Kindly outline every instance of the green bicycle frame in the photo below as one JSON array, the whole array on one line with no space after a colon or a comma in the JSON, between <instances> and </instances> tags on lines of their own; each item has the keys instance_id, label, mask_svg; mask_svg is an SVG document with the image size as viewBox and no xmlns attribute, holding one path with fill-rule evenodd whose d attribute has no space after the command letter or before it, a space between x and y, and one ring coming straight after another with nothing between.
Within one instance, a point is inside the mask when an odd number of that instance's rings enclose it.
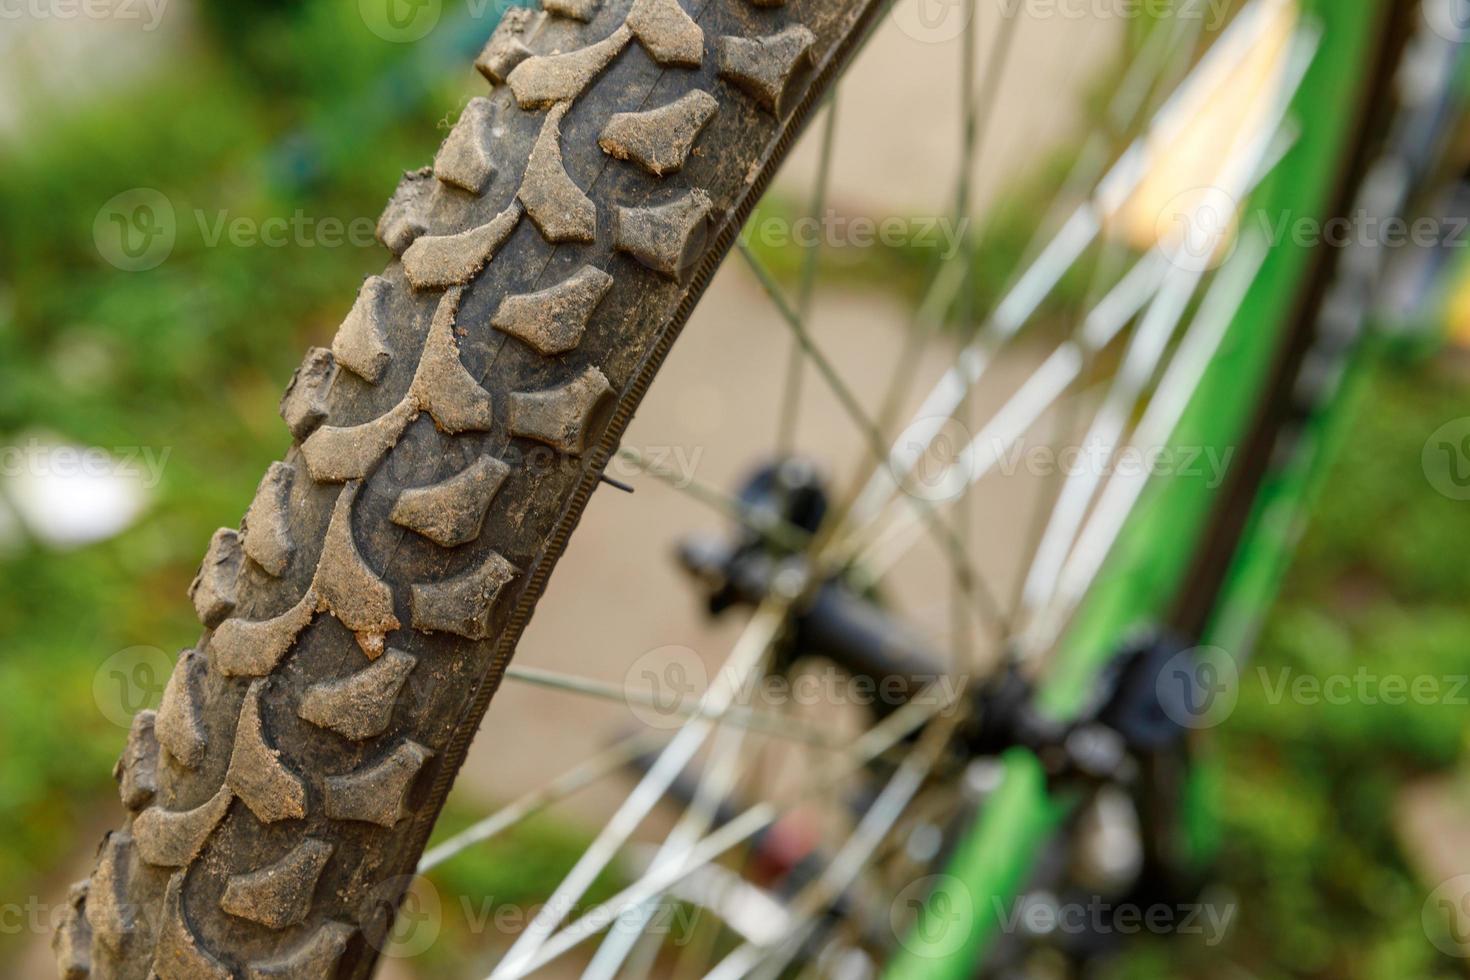
<instances>
[{"instance_id":1,"label":"green bicycle frame","mask_svg":"<svg viewBox=\"0 0 1470 980\"><path fill-rule=\"evenodd\" d=\"M1013 750L1003 758L1002 778L920 908L917 926L905 937L886 974L893 979L970 978L998 935L1004 910L1020 896L1040 851L1069 813L1069 803L1050 794L1039 761L1027 751ZM1062 720L1077 716L1093 689L1099 673L1133 630L1162 621L1188 573L1220 495L1199 479L1155 478L1140 501L1068 633L1039 694L1042 709ZM1326 218L1367 83L1387 0L1304 0L1304 14L1320 23L1323 41L1294 101L1292 116L1301 131L1297 142L1252 199L1250 214ZM1171 445L1226 451L1246 438L1313 259L1309 246L1288 240L1272 248L1173 434ZM1269 475L1259 494L1202 642L1228 646L1241 642L1242 609L1258 614L1271 597L1286 566L1295 536L1288 530L1308 498L1343 406L1330 406L1313 427L1308 449L1286 471Z\"/></svg>"}]
</instances>

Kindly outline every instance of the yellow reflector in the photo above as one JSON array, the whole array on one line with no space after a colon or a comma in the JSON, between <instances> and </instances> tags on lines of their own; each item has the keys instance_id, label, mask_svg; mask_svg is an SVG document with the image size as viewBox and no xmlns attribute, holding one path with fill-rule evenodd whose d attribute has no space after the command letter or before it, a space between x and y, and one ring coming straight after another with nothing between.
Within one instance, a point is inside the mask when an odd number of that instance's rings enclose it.
<instances>
[{"instance_id":1,"label":"yellow reflector","mask_svg":"<svg viewBox=\"0 0 1470 980\"><path fill-rule=\"evenodd\" d=\"M1159 245L1168 253L1216 263L1227 255L1237 234L1241 203L1221 188L1234 185L1226 175L1258 137L1280 95L1280 86L1300 12L1295 0L1269 3L1261 25L1235 55L1218 62L1183 89L1173 104L1180 118L1161 121L1146 139L1150 166L1140 184L1106 220L1106 234L1142 252Z\"/></svg>"}]
</instances>

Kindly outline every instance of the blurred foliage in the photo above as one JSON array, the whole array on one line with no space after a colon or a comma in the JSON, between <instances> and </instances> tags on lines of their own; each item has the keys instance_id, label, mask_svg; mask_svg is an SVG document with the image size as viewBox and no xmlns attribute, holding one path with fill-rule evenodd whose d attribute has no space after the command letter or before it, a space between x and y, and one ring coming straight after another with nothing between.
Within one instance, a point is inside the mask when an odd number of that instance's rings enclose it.
<instances>
[{"instance_id":1,"label":"blurred foliage","mask_svg":"<svg viewBox=\"0 0 1470 980\"><path fill-rule=\"evenodd\" d=\"M55 892L58 877L80 874L79 837L112 826L118 812L101 779L125 736L93 702L93 674L112 652L139 644L188 645L199 631L183 595L212 529L238 521L265 466L289 445L275 401L305 347L328 341L361 278L383 265L377 247L210 247L200 225L228 216L375 219L400 170L425 163L441 129L479 84L469 71L445 80L434 63L464 64L382 41L364 30L352 4L282 4L243 32L220 3L216 30L157 75L67 118L53 120L27 144L0 149L0 442L42 429L83 445L170 448L159 496L142 522L112 541L64 554L29 546L0 560L0 747L0 893ZM1403 863L1389 821L1395 790L1413 777L1458 766L1465 752L1463 708L1274 703L1260 673L1250 672L1238 712L1214 742L1225 772L1223 883L1242 897L1238 927L1221 948L1193 948L1187 940L1149 943L1130 955L1119 976L1307 978L1449 977L1454 971L1425 941L1418 919L1422 892ZM1464 412L1465 374L1446 360L1381 365L1315 516L1281 606L1270 619L1256 664L1271 678L1284 667L1303 673L1367 664L1379 672L1442 675L1470 672L1470 528L1461 505L1432 492L1418 459L1426 435ZM537 821L435 877L445 893L533 904L584 841L563 828ZM176 208L179 239L169 260L147 273L118 272L97 255L91 231L99 208L117 192L140 186L160 189ZM1062 180L1065 159L1032 175L987 228L975 275L976 309L988 309L1023 257L1038 199ZM916 296L935 266L934 251L876 248L824 252L822 274L834 283L883 281ZM802 253L753 244L782 276L796 277ZM442 957L475 955L462 929L451 924ZM801 209L772 198L756 214L792 217ZM1086 295L1085 276L1059 291L1068 304ZM444 834L468 818L451 810Z\"/></svg>"},{"instance_id":2,"label":"blurred foliage","mask_svg":"<svg viewBox=\"0 0 1470 980\"><path fill-rule=\"evenodd\" d=\"M51 876L80 873L81 835L99 835L117 819L116 803L97 799L126 733L101 716L92 694L93 674L113 652L136 645L185 646L200 632L184 594L213 528L238 523L264 467L290 445L275 409L281 392L307 346L329 342L362 277L383 267L384 253L377 245L239 247L206 235L219 218L337 218L370 229L400 172L428 161L439 129L483 83L469 70L448 79L406 61L413 47L386 43L365 30L353 4L315 4L269 21L270 71L246 70L233 55L196 42L151 76L0 148L0 427L0 445L43 431L87 447L146 446L171 453L146 517L117 539L64 554L27 545L0 560L0 747L0 894L16 895L47 887ZM178 241L166 262L147 272L121 272L102 260L93 243L93 219L112 196L134 187L156 188L170 199L177 219ZM388 79L395 83L394 111L363 121L362 97ZM342 145L344 123L323 127L323 118L352 122L351 145Z\"/></svg>"},{"instance_id":3,"label":"blurred foliage","mask_svg":"<svg viewBox=\"0 0 1470 980\"><path fill-rule=\"evenodd\" d=\"M440 904L440 940L424 952L416 964L423 975L472 976L486 974L498 954L514 939L515 932L537 913L592 839L591 833L578 830L552 816L541 814L527 819L469 850L429 874ZM457 833L485 815L484 811L452 799L434 828L431 846ZM629 881L613 866L600 874L579 904L583 908L608 899Z\"/></svg>"},{"instance_id":4,"label":"blurred foliage","mask_svg":"<svg viewBox=\"0 0 1470 980\"><path fill-rule=\"evenodd\" d=\"M1441 424L1464 415L1470 367L1454 354L1434 359L1377 364L1340 457L1334 464L1278 608L1270 615L1256 658L1243 674L1240 700L1228 723L1211 733L1210 747L1224 779L1220 792L1223 846L1215 876L1239 902L1234 929L1224 943L1211 949L1186 937L1151 941L1124 958L1112 975L1121 978L1171 977L1352 980L1462 976L1461 967L1427 942L1420 914L1429 889L1406 865L1392 820L1399 790L1414 779L1463 767L1469 727L1462 679L1470 675L1470 527L1462 504L1436 493L1424 477L1420 457L1425 441ZM1292 698L1282 682L1357 675L1360 668L1377 678L1433 678L1445 700L1426 704L1368 683L1368 698L1331 696Z\"/></svg>"}]
</instances>

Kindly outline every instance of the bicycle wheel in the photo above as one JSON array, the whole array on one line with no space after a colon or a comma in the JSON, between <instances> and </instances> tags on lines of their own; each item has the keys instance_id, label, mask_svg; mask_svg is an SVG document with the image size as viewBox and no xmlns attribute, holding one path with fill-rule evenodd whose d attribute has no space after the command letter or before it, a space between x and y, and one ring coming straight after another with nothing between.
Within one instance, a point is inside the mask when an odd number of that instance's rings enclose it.
<instances>
[{"instance_id":1,"label":"bicycle wheel","mask_svg":"<svg viewBox=\"0 0 1470 980\"><path fill-rule=\"evenodd\" d=\"M180 659L157 712L138 715L117 771L128 822L104 840L92 879L76 888L56 943L64 976L366 976L372 969L452 783L560 555L664 358L789 148L884 12L880 2L558 0L541 13L510 11L475 64L494 88L468 104L429 168L405 175L377 227L394 260L365 283L330 347L310 350L280 403L296 445L266 473L240 528L216 532L190 594L206 632ZM1054 487L1086 505L1037 526L1039 564L1019 631L965 553L970 528L942 511L984 476L985 426L944 466L936 487L913 482L918 460L889 449L905 387L869 399L843 381L806 332L803 309L752 259L782 318L856 427L873 473L858 493L813 494L808 469L782 460L728 507L749 536L741 546L778 560L720 601L755 609L710 686L648 762L639 785L499 963L497 976L522 975L586 938L608 931L600 971L647 956L648 907L698 867L774 824L769 803L725 813L753 752L743 733L757 727L837 755L813 783L831 801L855 778L872 784L833 860L789 895L790 921L778 937L744 937L719 968L729 976L809 957L813 932L935 790L944 793L964 731L963 692L913 685L841 745L820 724L738 710L743 693L763 676L800 671L775 653L812 626L818 603L868 596L915 537L927 535L955 583L954 660L983 639L1037 661L1058 643L1127 516L1090 476ZM1083 203L1039 262L1051 289L1071 265L1088 262L1091 285L1077 301L1101 300L997 414L1010 441L1069 393L1097 400L1080 429L1105 440L1164 433L1222 335L1184 324L1228 324L1240 305L1241 268L1171 240L1130 252L1127 236L1105 237L1146 174L1106 141L1078 166ZM1203 104L1175 90L1269 41L1260 101L1249 105L1218 179L1239 200L1272 168L1287 107L1312 59L1293 4L1250 3L1196 65L1198 24L1167 24L1147 33L1118 117L1124 139L1176 131ZM924 322L960 324L959 359L907 433L926 454L948 418L964 417L988 361L1037 314L1036 271L984 318L973 307L973 238L937 277ZM708 765L685 796L685 815L649 858L647 872L607 907L630 914L628 929L592 914L560 930L565 915L697 757ZM977 41L967 33L957 215L966 216L985 85ZM1240 383L1252 402L1267 392L1264 360ZM575 690L571 678L521 671L521 680ZM862 928L820 930L861 947Z\"/></svg>"}]
</instances>

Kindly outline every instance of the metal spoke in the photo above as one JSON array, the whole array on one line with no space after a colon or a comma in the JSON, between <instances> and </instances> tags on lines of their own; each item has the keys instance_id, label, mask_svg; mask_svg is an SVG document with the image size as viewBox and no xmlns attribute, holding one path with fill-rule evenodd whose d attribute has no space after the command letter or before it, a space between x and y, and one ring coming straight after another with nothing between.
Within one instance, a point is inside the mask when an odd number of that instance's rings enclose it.
<instances>
[{"instance_id":1,"label":"metal spoke","mask_svg":"<svg viewBox=\"0 0 1470 980\"><path fill-rule=\"evenodd\" d=\"M886 445L874 422L869 418L854 394L823 353L816 348L802 320L790 306L768 269L745 245L737 244L739 250L816 368L867 442L869 451L881 462L887 452ZM963 545L939 518L929 502L906 496L907 504L914 513L917 522L936 539L950 565L952 573L989 622L1003 635L1009 630L996 596L971 564Z\"/></svg>"},{"instance_id":2,"label":"metal spoke","mask_svg":"<svg viewBox=\"0 0 1470 980\"><path fill-rule=\"evenodd\" d=\"M797 423L799 418L801 392L807 354L800 342L793 338L788 356L778 416L778 425L776 449L778 458L789 456L795 444ZM819 155L818 171L809 212L820 223L826 206L837 117L837 95L835 89L827 98ZM819 241L807 250L803 258L797 305L798 312L804 321L810 319L811 306L820 255L823 243Z\"/></svg>"},{"instance_id":3,"label":"metal spoke","mask_svg":"<svg viewBox=\"0 0 1470 980\"><path fill-rule=\"evenodd\" d=\"M1176 18L1170 32L1158 31L1151 33L1139 58L1134 61L1104 112L1115 130L1125 131L1135 123L1138 114L1146 109L1155 81L1161 77L1175 78L1187 66L1195 39L1204 26L1202 17ZM890 431L916 377L919 353L925 339L937 331L969 272L959 263L949 262L942 265L919 304L903 355L885 398L885 409L880 415L883 431ZM1046 248L1041 229L1064 224L1067 203L1080 196L1091 196L1113 151L1108 134L1096 129L1090 134L1083 149L1063 181L1050 210L1048 219L1039 223L1038 230L1021 254L1030 257L1022 263L1023 271L1042 261ZM979 337L970 347L977 350L995 342L995 338ZM1015 292L1019 279L1006 293Z\"/></svg>"},{"instance_id":4,"label":"metal spoke","mask_svg":"<svg viewBox=\"0 0 1470 980\"><path fill-rule=\"evenodd\" d=\"M1146 133L1133 142L1098 184L1093 194L1076 209L1007 292L977 338L960 352L954 365L933 390L905 432L926 447L953 416L965 396L987 371L999 348L1015 337L1102 231L1104 217L1118 209L1144 179L1152 166L1156 144L1167 142L1168 137L1195 115L1199 96L1191 83L1240 60L1267 25L1265 0L1252 0L1155 116ZM879 464L862 495L853 516L858 525L871 521L910 475L897 454Z\"/></svg>"},{"instance_id":5,"label":"metal spoke","mask_svg":"<svg viewBox=\"0 0 1470 980\"><path fill-rule=\"evenodd\" d=\"M1260 269L1269 248L1254 237L1244 244L1210 289L1195 325L1186 335L1135 430L1133 446L1161 445L1169 438ZM1148 481L1147 473L1119 475L1109 481L1058 578L1057 585L1044 610L1020 641L1020 648L1024 655L1035 656L1052 646L1066 621L1095 578Z\"/></svg>"},{"instance_id":6,"label":"metal spoke","mask_svg":"<svg viewBox=\"0 0 1470 980\"><path fill-rule=\"evenodd\" d=\"M984 477L1001 459L1003 455L1073 383L1090 353L1107 347L1155 294L1169 271L1168 261L1156 250L1141 258L1087 317L1077 339L1061 343L980 430L950 468L956 483L953 489L956 494L962 490L959 479L970 485ZM899 513L892 524L878 536L881 525L877 517L865 527L854 529L846 544L853 561L866 566L870 574L881 574L907 548L915 526L907 513ZM888 552L893 542L903 542L900 551ZM880 562L875 556L881 551L892 556Z\"/></svg>"},{"instance_id":7,"label":"metal spoke","mask_svg":"<svg viewBox=\"0 0 1470 980\"><path fill-rule=\"evenodd\" d=\"M1017 552L1018 559L1012 577L1015 584L1010 608L1013 623L1021 613L1026 571L1038 549L1067 482L1060 466L1044 479L1044 486L1029 509L1025 544ZM1092 402L1086 384L1097 362L1097 352L1087 351L1079 377L1060 406L1053 410L1046 443L1052 446L1060 445L1076 431L1085 404ZM1068 316L1074 334L1087 315L1084 311L1091 309L1101 297L1104 284L1116 281L1130 257L1128 248L1115 242L1104 246L1093 269L1085 296Z\"/></svg>"},{"instance_id":8,"label":"metal spoke","mask_svg":"<svg viewBox=\"0 0 1470 980\"><path fill-rule=\"evenodd\" d=\"M734 788L745 734L742 728L721 726L715 736L715 742L708 761L701 769L691 802L657 851L648 873L656 874L681 864L689 852L709 830L720 807ZM633 915L621 917L610 930L583 976L583 980L612 980L643 937L648 924L656 915L660 896L655 896L641 904ZM749 697L759 677L753 672L741 694L742 698Z\"/></svg>"},{"instance_id":9,"label":"metal spoke","mask_svg":"<svg viewBox=\"0 0 1470 980\"><path fill-rule=\"evenodd\" d=\"M1095 448L1110 461L1116 447L1145 391L1165 357L1167 346L1186 314L1188 305L1205 273L1202 268L1196 272L1174 278L1156 296L1149 311L1129 341L1120 368L1080 444L1084 456ZM1095 466L1083 465L1067 477L1037 549L1022 591L1022 613L1034 610L1052 586L1074 536L1085 517L1097 486L1103 482L1107 464Z\"/></svg>"},{"instance_id":10,"label":"metal spoke","mask_svg":"<svg viewBox=\"0 0 1470 980\"><path fill-rule=\"evenodd\" d=\"M1162 246L1156 246L1140 259L1087 317L1077 338L1062 343L987 423L948 469L956 475L953 499L987 475L1013 445L1068 390L1092 355L1108 346L1161 289L1184 278L1191 278L1196 287L1200 276L1189 267L1172 265ZM866 576L878 578L913 544L916 528L910 514L899 512L883 528L885 509L866 526L850 532L849 553L866 566ZM1270 123L1261 127L1268 137L1262 154L1260 141L1234 161L1236 172L1250 175L1246 188L1233 187L1238 197L1250 193L1271 172L1294 142L1294 133L1274 131Z\"/></svg>"},{"instance_id":11,"label":"metal spoke","mask_svg":"<svg viewBox=\"0 0 1470 980\"><path fill-rule=\"evenodd\" d=\"M707 980L739 980L759 965L763 977L776 977L798 951L809 933L815 917L854 882L904 813L939 759L951 735L955 717L950 717L951 724L937 723L925 732L915 750L909 754L862 817L857 827L820 876L789 904L793 919L779 940L768 944L746 943L731 953L707 976Z\"/></svg>"},{"instance_id":12,"label":"metal spoke","mask_svg":"<svg viewBox=\"0 0 1470 980\"><path fill-rule=\"evenodd\" d=\"M618 456L659 481L736 521L746 528L789 550L802 552L810 545L811 537L807 531L782 519L779 515L771 511L751 507L737 497L692 478L681 475L645 460L639 452L628 446L618 449Z\"/></svg>"},{"instance_id":13,"label":"metal spoke","mask_svg":"<svg viewBox=\"0 0 1470 980\"><path fill-rule=\"evenodd\" d=\"M777 923L784 921L787 915L784 901L763 888L749 881L734 870L717 863L709 863L670 887L667 893L682 901L713 911L734 932L749 939L774 938ZM629 856L634 866L646 871L651 865L652 855L635 853ZM648 853L652 848L639 848Z\"/></svg>"},{"instance_id":14,"label":"metal spoke","mask_svg":"<svg viewBox=\"0 0 1470 980\"><path fill-rule=\"evenodd\" d=\"M776 593L760 604L736 643L726 663L699 701L701 713L681 728L515 942L493 975L497 978L522 975L537 956L537 952L565 916L617 854L645 818L651 812L712 732L714 720L731 708L736 697L786 625L787 608L793 596Z\"/></svg>"},{"instance_id":15,"label":"metal spoke","mask_svg":"<svg viewBox=\"0 0 1470 980\"><path fill-rule=\"evenodd\" d=\"M488 840L507 829L586 787L606 775L621 768L648 750L658 739L659 733L649 730L641 730L622 739L545 785L529 792L422 854L417 869L418 874L425 874L471 847Z\"/></svg>"},{"instance_id":16,"label":"metal spoke","mask_svg":"<svg viewBox=\"0 0 1470 980\"><path fill-rule=\"evenodd\" d=\"M607 928L620 914L667 890L677 882L774 823L785 812L804 799L827 792L933 718L955 707L957 694L954 690L947 697L940 682L924 688L917 697L855 739L850 758L832 764L830 773L810 784L798 797L782 806L767 801L751 806L702 839L679 868L642 877L539 944L537 950L512 964L508 956L490 977L508 979L526 975Z\"/></svg>"},{"instance_id":17,"label":"metal spoke","mask_svg":"<svg viewBox=\"0 0 1470 980\"><path fill-rule=\"evenodd\" d=\"M961 76L962 100L961 125L961 149L954 210L955 228L966 228L972 212L972 186L981 133L979 115L982 102L986 105L988 125L994 100L998 93L1021 18L1001 10L1001 22L993 42L991 55L986 61L986 74L983 91L976 91L976 74L978 18L975 0L966 0L966 28L962 36ZM975 312L975 266L980 245L967 229L962 236L958 259L964 272L959 303L960 337L969 338L973 327ZM956 580L950 580L950 633L956 662L973 665L975 656L970 634L967 598ZM956 513L955 534L967 549L971 542L970 507L960 507ZM966 402L959 411L966 415L969 406Z\"/></svg>"},{"instance_id":18,"label":"metal spoke","mask_svg":"<svg viewBox=\"0 0 1470 980\"><path fill-rule=\"evenodd\" d=\"M860 401L829 359L816 345L809 333L804 319L790 304L773 275L760 258L753 253L745 243L737 242L737 248L807 357L823 378L849 418L871 445L882 445L881 435ZM883 451L879 451L879 458L883 458Z\"/></svg>"},{"instance_id":19,"label":"metal spoke","mask_svg":"<svg viewBox=\"0 0 1470 980\"><path fill-rule=\"evenodd\" d=\"M1078 535L1074 551L1056 577L1048 570L1046 575L1059 579L1041 626L1030 630L1024 647L1034 655L1055 640L1067 615L1087 590L1147 482L1146 473L1141 481L1132 474L1110 479L1086 528ZM1315 55L1320 36L1310 29L1299 30L1280 72L1275 102L1243 150L1228 163L1222 183L1228 200L1241 199L1282 154L1280 134L1289 105ZM1211 291L1219 305L1209 305L1209 320L1202 311L1174 359L1135 432L1133 446L1161 445L1171 435L1176 418L1163 413L1183 410L1206 365L1193 360L1179 366L1191 335L1213 336L1213 332L1225 330L1249 283L1241 287L1239 298L1227 291L1221 294L1223 276ZM1183 316L1187 295L1179 305L1178 316ZM1152 430L1145 430L1144 423L1150 422Z\"/></svg>"},{"instance_id":20,"label":"metal spoke","mask_svg":"<svg viewBox=\"0 0 1470 980\"><path fill-rule=\"evenodd\" d=\"M669 707L661 704L653 694L586 677L526 666L513 665L506 668L505 679L531 685L623 704L633 703L656 708L686 719L700 718L719 719L744 730L756 731L835 752L847 752L850 747L847 741L797 720L737 705L718 715L698 704Z\"/></svg>"},{"instance_id":21,"label":"metal spoke","mask_svg":"<svg viewBox=\"0 0 1470 980\"><path fill-rule=\"evenodd\" d=\"M1138 56L1131 61L1104 114L1104 124L1091 130L1054 203L1053 208L1071 198L1066 189L1081 186L1088 175L1100 176L1106 157L1162 89L1172 88L1186 69L1195 44L1203 29L1204 17L1191 15L1187 5L1183 16L1174 18L1168 30L1150 30ZM1037 553L1067 484L1060 467L1048 480L1028 521L1027 544L1019 550L1015 592L1011 604L1013 621L1022 613L1027 568ZM1106 242L1092 270L1084 297L1067 318L1074 334L1079 324L1085 323L1089 314L1080 312L1093 309L1105 293L1104 284L1117 283L1131 252L1117 240ZM1054 412L1047 444L1055 445L1076 429L1084 399L1079 391L1065 401L1066 410ZM1085 378L1096 358L1097 349L1087 349L1082 373Z\"/></svg>"},{"instance_id":22,"label":"metal spoke","mask_svg":"<svg viewBox=\"0 0 1470 980\"><path fill-rule=\"evenodd\" d=\"M993 37L982 82L976 86L977 34L979 18L976 14L976 0L966 0L967 28L962 36L963 43L961 73L962 99L961 124L961 148L954 209L955 228L964 228L971 216L975 164L989 131L995 106L1022 18L1013 11L1000 10L1001 22ZM963 336L968 336L973 310L974 261L980 242L973 236L966 234L962 237L961 259L966 274L962 284Z\"/></svg>"}]
</instances>

